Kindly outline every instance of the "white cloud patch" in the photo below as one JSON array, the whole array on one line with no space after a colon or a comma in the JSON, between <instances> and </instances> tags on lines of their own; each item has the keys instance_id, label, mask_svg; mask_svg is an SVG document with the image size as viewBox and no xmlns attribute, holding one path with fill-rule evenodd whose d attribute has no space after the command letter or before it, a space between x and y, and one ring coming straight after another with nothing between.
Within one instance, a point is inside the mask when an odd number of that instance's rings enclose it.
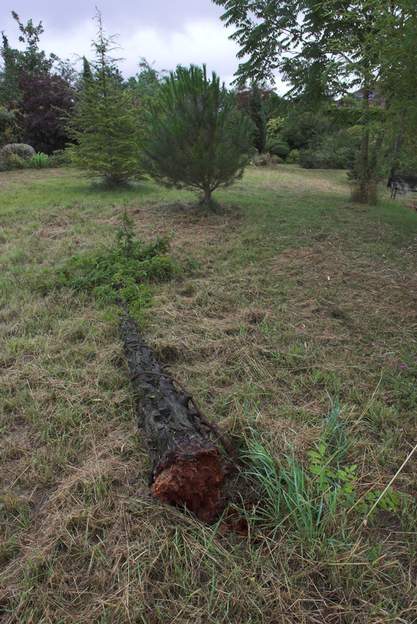
<instances>
[{"instance_id":1,"label":"white cloud patch","mask_svg":"<svg viewBox=\"0 0 417 624\"><path fill-rule=\"evenodd\" d=\"M235 43L230 40L225 29L222 25L208 21L199 21L185 24L181 30L167 33L152 29L139 30L123 44L126 55L125 66L131 73L134 69L134 65L140 57L145 57L150 62L154 62L158 68L170 70L179 64L188 65L192 63L200 65L206 63L210 71L214 70L227 82L231 81L238 64L236 57L237 49Z\"/></svg>"},{"instance_id":2,"label":"white cloud patch","mask_svg":"<svg viewBox=\"0 0 417 624\"><path fill-rule=\"evenodd\" d=\"M178 23L177 29L167 29L149 25L136 28L131 24L122 28L118 31L116 25L105 20L104 26L107 33L118 32L117 43L121 48L114 51L114 56L121 58L120 67L125 77L137 74L140 59L145 58L159 70L172 70L179 64L188 65L192 63L199 65L206 63L209 71L214 70L227 85L231 83L239 62L237 58L238 47L235 42L229 39L230 32L219 19L195 18ZM46 19L44 23L45 30L40 44L47 53L55 52L59 57L75 61L85 55L88 59L93 56L91 45L96 33L96 23L91 19L85 19L76 24L72 21L64 31L65 16L63 14L59 29L49 24ZM16 26L10 17L6 24L6 32L11 34L16 33ZM278 92L285 92L285 88L278 79L277 84ZM11 45L17 45L17 36L10 36Z\"/></svg>"},{"instance_id":3,"label":"white cloud patch","mask_svg":"<svg viewBox=\"0 0 417 624\"><path fill-rule=\"evenodd\" d=\"M120 67L126 76L133 75L137 72L140 59L145 58L158 69L172 70L179 64L188 65L192 63L200 65L206 63L209 70L215 70L225 82L230 84L238 65L236 44L228 38L228 33L222 24L209 20L202 20L186 23L178 31L165 31L150 27L140 28L132 32L119 34L116 40L120 48L115 50L113 55L120 58ZM46 27L42 40L42 46L47 53L54 52L61 58L68 58L73 61L84 56L91 58L93 54L91 43L95 36L96 26L92 20L87 20L68 29L65 34ZM12 44L17 43L11 38Z\"/></svg>"}]
</instances>

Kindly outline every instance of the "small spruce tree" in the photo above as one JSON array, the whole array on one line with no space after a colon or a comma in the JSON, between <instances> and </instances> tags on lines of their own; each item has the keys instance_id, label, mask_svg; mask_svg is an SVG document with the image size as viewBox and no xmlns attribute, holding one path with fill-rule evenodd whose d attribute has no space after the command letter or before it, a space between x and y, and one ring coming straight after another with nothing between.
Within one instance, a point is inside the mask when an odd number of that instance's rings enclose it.
<instances>
[{"instance_id":1,"label":"small spruce tree","mask_svg":"<svg viewBox=\"0 0 417 624\"><path fill-rule=\"evenodd\" d=\"M212 193L221 186L228 186L241 176L250 159L252 148L252 124L249 118L237 109L234 98L220 83L218 76L214 72L210 80L207 75L206 67L191 66L189 68L180 67L162 82L157 99L150 107L145 131L144 152L144 166L155 179L166 185L181 188L196 189L202 193L202 203L209 207L213 206Z\"/></svg>"},{"instance_id":2,"label":"small spruce tree","mask_svg":"<svg viewBox=\"0 0 417 624\"><path fill-rule=\"evenodd\" d=\"M82 86L74 115L70 122L71 135L75 142L72 152L73 162L91 176L101 176L108 185L119 185L125 183L129 178L136 177L140 174L139 124L131 92L123 86L115 61L111 59L112 39L105 36L100 13L96 17L98 24L97 40L93 42L95 61L90 64L84 59Z\"/></svg>"}]
</instances>

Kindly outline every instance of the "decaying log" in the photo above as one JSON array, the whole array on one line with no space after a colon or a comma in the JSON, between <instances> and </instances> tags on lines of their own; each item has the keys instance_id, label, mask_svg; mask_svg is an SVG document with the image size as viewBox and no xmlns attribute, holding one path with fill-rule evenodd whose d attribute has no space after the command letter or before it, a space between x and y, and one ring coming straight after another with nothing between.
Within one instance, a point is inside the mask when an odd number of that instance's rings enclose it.
<instances>
[{"instance_id":1,"label":"decaying log","mask_svg":"<svg viewBox=\"0 0 417 624\"><path fill-rule=\"evenodd\" d=\"M153 466L150 480L153 494L161 500L170 504L187 508L194 513L202 520L210 522L217 516L221 502L221 492L225 474L221 455L218 447L213 440L213 427L204 418L190 395L169 375L162 369L151 348L147 346L140 336L135 321L128 317L123 317L121 324L121 333L137 403L138 424L145 434Z\"/></svg>"}]
</instances>

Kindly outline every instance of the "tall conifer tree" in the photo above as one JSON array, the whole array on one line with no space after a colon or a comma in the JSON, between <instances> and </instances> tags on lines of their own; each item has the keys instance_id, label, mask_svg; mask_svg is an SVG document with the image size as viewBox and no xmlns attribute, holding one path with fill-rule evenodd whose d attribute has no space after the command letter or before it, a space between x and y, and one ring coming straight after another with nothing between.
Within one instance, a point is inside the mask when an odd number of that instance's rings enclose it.
<instances>
[{"instance_id":1,"label":"tall conifer tree","mask_svg":"<svg viewBox=\"0 0 417 624\"><path fill-rule=\"evenodd\" d=\"M113 48L113 42L104 32L101 16L98 12L96 17L98 25L97 39L92 43L96 58L91 64L84 60L83 82L75 113L70 125L72 136L76 143L72 151L74 163L91 176L100 176L110 185L124 184L128 179L139 175L140 170L139 163L140 149L138 117L130 90L124 88L115 61L110 55Z\"/></svg>"}]
</instances>

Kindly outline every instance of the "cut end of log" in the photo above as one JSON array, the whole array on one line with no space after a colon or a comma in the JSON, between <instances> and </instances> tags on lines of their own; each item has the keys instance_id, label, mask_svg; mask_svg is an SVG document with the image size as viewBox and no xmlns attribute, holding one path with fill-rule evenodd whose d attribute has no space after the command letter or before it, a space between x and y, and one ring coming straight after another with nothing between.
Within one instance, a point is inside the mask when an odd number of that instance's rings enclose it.
<instances>
[{"instance_id":1,"label":"cut end of log","mask_svg":"<svg viewBox=\"0 0 417 624\"><path fill-rule=\"evenodd\" d=\"M179 458L168 467L160 472L153 483L152 490L153 494L162 501L174 506L185 507L192 512L201 520L207 522L213 522L220 511L221 499L221 489L224 479L224 473L219 452L215 449L202 449L189 458Z\"/></svg>"}]
</instances>

